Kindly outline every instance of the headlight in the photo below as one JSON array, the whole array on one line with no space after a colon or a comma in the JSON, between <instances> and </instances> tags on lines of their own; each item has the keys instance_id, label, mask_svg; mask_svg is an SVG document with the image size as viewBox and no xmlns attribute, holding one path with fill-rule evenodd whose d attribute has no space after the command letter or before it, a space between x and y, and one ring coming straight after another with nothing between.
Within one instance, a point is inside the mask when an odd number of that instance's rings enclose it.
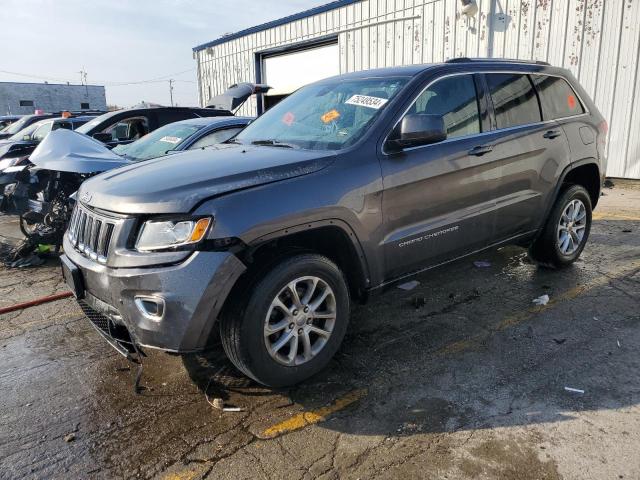
<instances>
[{"instance_id":1,"label":"headlight","mask_svg":"<svg viewBox=\"0 0 640 480\"><path fill-rule=\"evenodd\" d=\"M151 220L144 223L141 229L136 242L136 249L140 251L151 251L167 249L194 244L200 242L205 236L211 223L211 218L200 218L202 219L171 221L163 221Z\"/></svg>"}]
</instances>

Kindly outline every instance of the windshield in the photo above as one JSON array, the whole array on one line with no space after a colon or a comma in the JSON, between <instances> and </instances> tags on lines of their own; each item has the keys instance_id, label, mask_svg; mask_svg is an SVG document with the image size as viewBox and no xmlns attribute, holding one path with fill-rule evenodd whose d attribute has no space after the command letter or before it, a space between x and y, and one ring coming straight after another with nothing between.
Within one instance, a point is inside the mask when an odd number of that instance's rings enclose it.
<instances>
[{"instance_id":1,"label":"windshield","mask_svg":"<svg viewBox=\"0 0 640 480\"><path fill-rule=\"evenodd\" d=\"M203 127L199 125L186 125L177 123L167 125L156 130L131 144L117 146L112 150L116 153L134 161L139 161L165 155L170 150L174 149L187 138L188 138Z\"/></svg>"},{"instance_id":2,"label":"windshield","mask_svg":"<svg viewBox=\"0 0 640 480\"><path fill-rule=\"evenodd\" d=\"M31 117L24 117L19 120L9 125L2 133L7 133L13 135L23 129L25 124L27 123L30 118Z\"/></svg>"},{"instance_id":3,"label":"windshield","mask_svg":"<svg viewBox=\"0 0 640 480\"><path fill-rule=\"evenodd\" d=\"M23 137L28 135L30 137L36 129L45 122L37 122L19 131L7 139L13 141L18 141L23 140Z\"/></svg>"},{"instance_id":4,"label":"windshield","mask_svg":"<svg viewBox=\"0 0 640 480\"><path fill-rule=\"evenodd\" d=\"M289 146L314 150L336 150L344 148L357 141L368 128L386 104L400 89L407 82L407 78L383 78L346 80L310 85L302 88L279 103L253 122L231 141L246 144L260 144L278 146Z\"/></svg>"}]
</instances>

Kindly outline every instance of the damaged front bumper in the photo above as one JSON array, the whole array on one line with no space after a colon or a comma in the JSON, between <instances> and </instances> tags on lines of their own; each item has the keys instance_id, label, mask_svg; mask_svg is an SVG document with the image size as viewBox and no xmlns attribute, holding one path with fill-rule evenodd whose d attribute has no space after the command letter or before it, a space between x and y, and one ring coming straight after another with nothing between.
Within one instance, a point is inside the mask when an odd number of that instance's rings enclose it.
<instances>
[{"instance_id":1,"label":"damaged front bumper","mask_svg":"<svg viewBox=\"0 0 640 480\"><path fill-rule=\"evenodd\" d=\"M61 258L67 282L74 289L81 307L93 324L106 336L125 348L128 340L139 346L154 348L177 353L183 353L202 350L207 344L211 331L229 293L239 277L245 270L244 264L231 253L198 251L189 256L185 261L175 265L139 268L111 268L97 263L76 252L65 234L64 243L65 254ZM70 278L69 270L76 270L75 278Z\"/></svg>"}]
</instances>

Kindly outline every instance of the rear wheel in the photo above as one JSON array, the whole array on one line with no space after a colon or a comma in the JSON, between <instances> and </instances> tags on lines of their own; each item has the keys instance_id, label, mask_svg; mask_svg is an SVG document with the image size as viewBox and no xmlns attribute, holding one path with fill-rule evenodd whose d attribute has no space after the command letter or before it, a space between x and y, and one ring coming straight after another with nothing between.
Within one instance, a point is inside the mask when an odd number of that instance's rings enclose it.
<instances>
[{"instance_id":1,"label":"rear wheel","mask_svg":"<svg viewBox=\"0 0 640 480\"><path fill-rule=\"evenodd\" d=\"M591 198L585 188L579 185L573 185L562 192L553 208L545 226L541 234L529 249L530 257L539 263L555 267L563 267L571 264L579 257L586 244L590 231L592 216Z\"/></svg>"},{"instance_id":2,"label":"rear wheel","mask_svg":"<svg viewBox=\"0 0 640 480\"><path fill-rule=\"evenodd\" d=\"M350 304L349 293L343 274L333 262L324 256L313 254L302 254L286 259L252 282L244 291L250 293L249 298L236 296L231 306L222 316L220 326L221 340L226 353L239 370L260 383L273 387L293 385L317 373L327 365L341 344L348 324Z\"/></svg>"}]
</instances>

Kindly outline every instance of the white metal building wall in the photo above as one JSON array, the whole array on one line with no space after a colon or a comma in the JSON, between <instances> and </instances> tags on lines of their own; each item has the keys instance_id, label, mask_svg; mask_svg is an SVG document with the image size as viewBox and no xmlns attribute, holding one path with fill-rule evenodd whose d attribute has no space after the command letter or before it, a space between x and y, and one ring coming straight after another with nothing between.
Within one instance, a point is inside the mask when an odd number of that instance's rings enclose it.
<instances>
[{"instance_id":1,"label":"white metal building wall","mask_svg":"<svg viewBox=\"0 0 640 480\"><path fill-rule=\"evenodd\" d=\"M341 72L407 64L438 62L455 57L498 57L543 60L555 65L569 68L580 81L609 123L608 176L640 179L640 0L477 0L479 11L475 17L468 18L460 14L460 0L364 0L355 3L250 34L195 52L198 67L201 104L237 81L255 81L255 53L269 49L338 33ZM255 114L256 105L254 101L243 108L243 114Z\"/></svg>"}]
</instances>

